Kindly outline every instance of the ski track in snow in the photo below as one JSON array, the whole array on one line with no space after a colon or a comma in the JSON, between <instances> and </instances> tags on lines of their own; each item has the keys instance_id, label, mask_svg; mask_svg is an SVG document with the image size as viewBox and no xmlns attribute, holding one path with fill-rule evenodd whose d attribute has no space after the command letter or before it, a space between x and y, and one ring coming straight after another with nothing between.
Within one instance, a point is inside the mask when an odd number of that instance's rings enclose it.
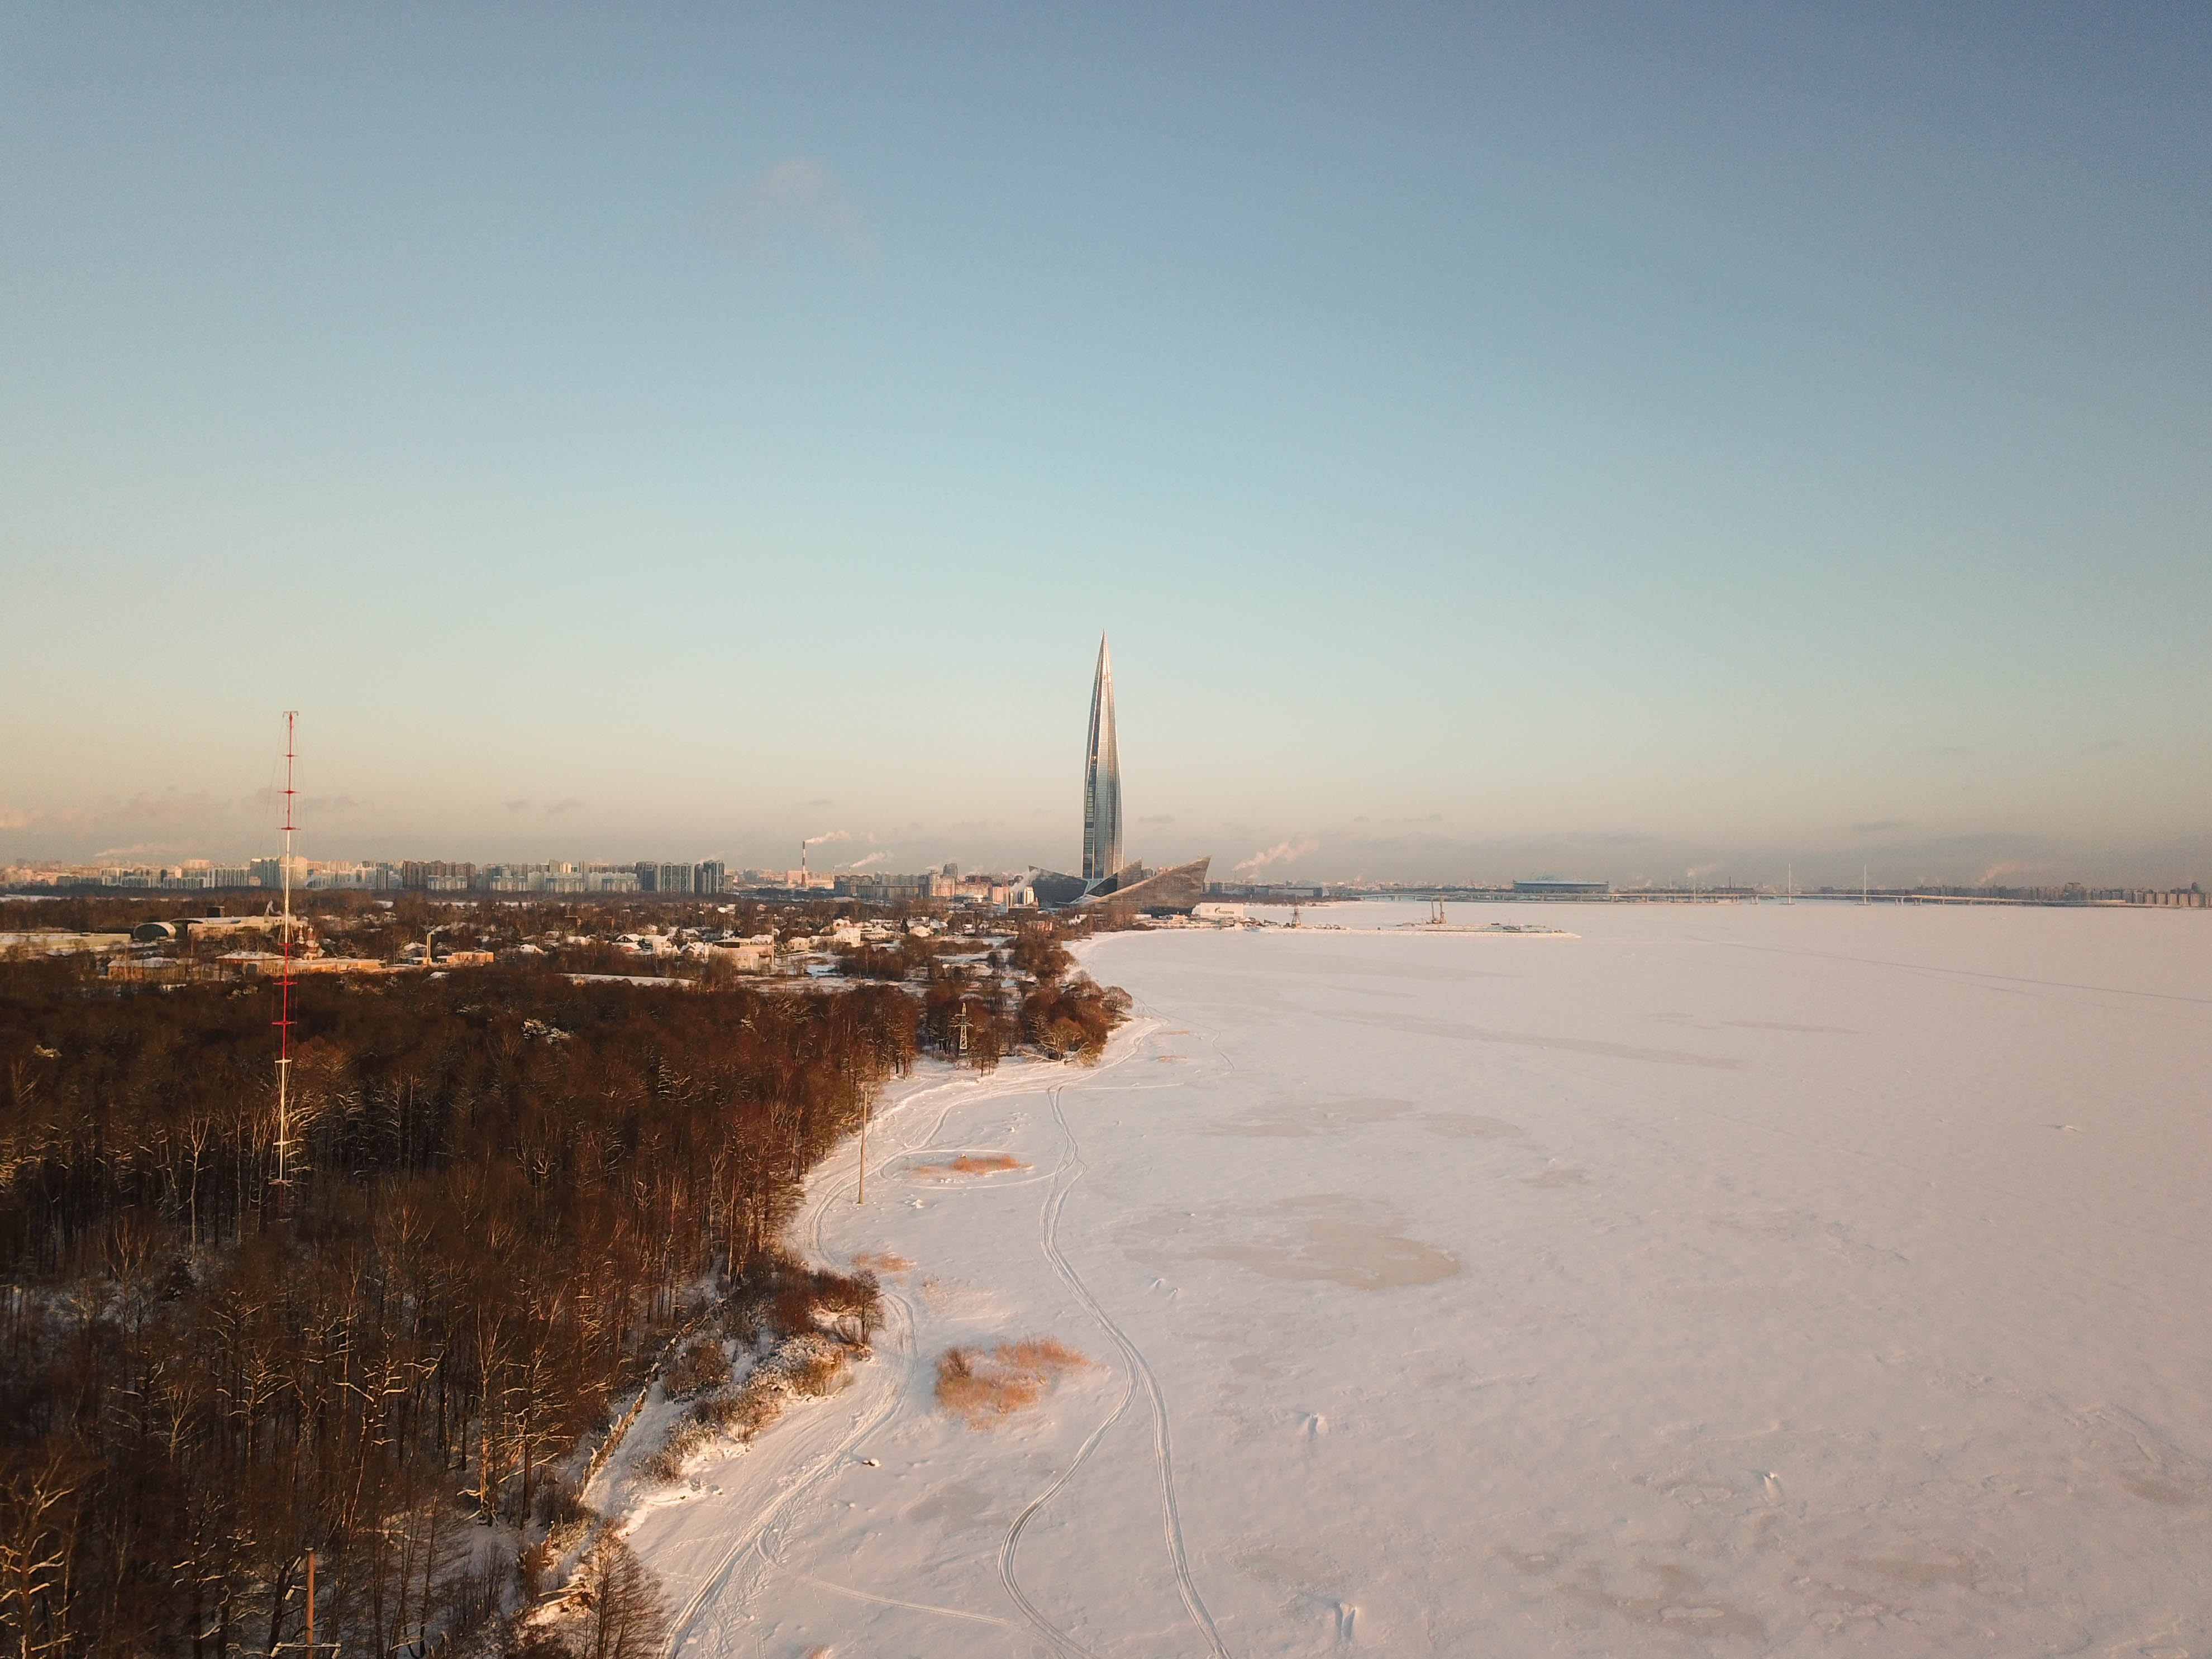
<instances>
[{"instance_id":1,"label":"ski track in snow","mask_svg":"<svg viewBox=\"0 0 2212 1659\"><path fill-rule=\"evenodd\" d=\"M1175 1492L1169 1416L1157 1376L1139 1347L1101 1306L1060 1249L1057 1238L1060 1212L1084 1168L1079 1146L1061 1107L1061 1086L1048 1091L1054 1118L1064 1139L1067 1179L1056 1184L1045 1209L1041 1243L1055 1271L1118 1346L1134 1379L1141 1380L1152 1413L1154 1454L1160 1480L1163 1529L1181 1598L1192 1620L1203 1635L1215 1659L1228 1659L1225 1648L1194 1581L1188 1563ZM1034 1511L1066 1480L1065 1475L1024 1511L1009 1531L1001 1555L1002 1577L1027 1611L1030 1605L1013 1583L1012 1559L1019 1532ZM1127 1405L1126 1395L1122 1405L1079 1454L1078 1464Z\"/></svg>"},{"instance_id":2,"label":"ski track in snow","mask_svg":"<svg viewBox=\"0 0 2212 1659\"><path fill-rule=\"evenodd\" d=\"M2212 981L2193 921L1813 909L1595 913L1574 951L1506 957L1487 941L1412 955L1370 933L1114 936L1099 970L1141 994L1097 1069L1014 1061L992 1077L917 1078L871 1121L864 1210L849 1146L817 1169L791 1238L825 1264L870 1249L927 1264L886 1270L877 1354L836 1399L798 1403L708 1492L641 1498L640 1551L684 1600L672 1650L695 1659L864 1653L1203 1656L1353 1650L1547 1654L1671 1650L1929 1658L1970 1649L2212 1654L2193 1540L2212 1509L2212 1370L2189 1268L2205 1247L2197 1064ZM927 1359L946 1343L988 1343L1087 1315L1121 1356L998 1434L969 1434L934 1408ZM962 1182L934 1170L953 1150L1013 1152L1034 1166ZM1729 1066L1661 1066L1652 1036L1692 1028ZM1133 1438L1140 1389L1152 1446Z\"/></svg>"},{"instance_id":3,"label":"ski track in snow","mask_svg":"<svg viewBox=\"0 0 2212 1659\"><path fill-rule=\"evenodd\" d=\"M856 1425L826 1454L814 1461L797 1480L787 1480L745 1530L740 1532L671 1622L667 1653L676 1655L696 1636L698 1620L721 1592L731 1588L733 1572L748 1552L758 1556L761 1565L750 1578L736 1585L733 1600L742 1613L757 1587L760 1573L773 1564L766 1542L785 1510L801 1501L896 1409L904 1380L912 1370L914 1310L906 1296L890 1289L885 1298L895 1316L885 1323L896 1326L892 1344L878 1344L876 1360L883 1366L872 1380L881 1398L865 1407ZM827 1181L811 1208L808 1234L816 1260L825 1259L820 1235L828 1206L846 1188ZM927 1134L920 1143L902 1143L892 1156L902 1156L930 1145L960 1099L946 1101ZM921 1091L900 1103L887 1117L900 1115L938 1092L958 1089L963 1079ZM899 1364L889 1364L885 1348L895 1349Z\"/></svg>"},{"instance_id":4,"label":"ski track in snow","mask_svg":"<svg viewBox=\"0 0 2212 1659\"><path fill-rule=\"evenodd\" d=\"M1097 1302L1058 1246L1058 1228L1063 1204L1085 1170L1079 1147L1060 1106L1066 1084L1052 1084L1044 1088L1062 1141L1062 1156L1051 1177L1051 1189L1041 1215L1040 1246L1058 1274L1121 1350L1129 1381L1115 1410L1094 1429L1069 1464L1024 1506L1006 1533L1000 1553L1000 1582L1032 1629L1060 1651L1083 1659L1096 1659L1090 1650L1049 1620L1020 1586L1014 1559L1021 1536L1030 1522L1077 1474L1106 1435L1124 1417L1141 1381L1152 1411L1154 1454L1160 1480L1164 1536L1182 1601L1216 1659L1229 1657L1189 1571L1174 1488L1169 1417L1157 1376L1141 1351ZM928 1135L919 1143L905 1144L892 1157L908 1156L933 1146L953 1107L997 1098L1018 1098L1030 1089L1026 1085L1001 1093L987 1088L963 1100L947 1102ZM1122 1054L1073 1086L1085 1086L1125 1063L1159 1022L1148 1019L1124 1033ZM810 1237L817 1260L825 1258L821 1224L835 1188L815 1206ZM902 1607L921 1606L871 1595L860 1598ZM913 1358L910 1340L903 1347L909 1370Z\"/></svg>"},{"instance_id":5,"label":"ski track in snow","mask_svg":"<svg viewBox=\"0 0 2212 1659\"><path fill-rule=\"evenodd\" d=\"M878 1367L872 1391L881 1397L865 1405L851 1430L797 1476L781 1482L774 1497L738 1535L671 1621L667 1653L677 1656L697 1635L701 1616L722 1600L743 1618L769 1571L781 1568L798 1582L858 1601L1009 1629L1022 1626L994 1615L895 1597L828 1580L787 1567L778 1547L793 1518L829 1476L896 1413L915 1367L915 1308L907 1294L886 1285L888 1343L879 1341L871 1367ZM1084 1170L1079 1146L1060 1103L1066 1083L1043 1086L1063 1146L1040 1221L1040 1245L1049 1263L1121 1350L1129 1380L1115 1408L1092 1431L1070 1463L1023 1508L1004 1535L999 1557L1001 1583L1033 1632L1069 1659L1097 1659L1095 1654L1053 1622L1022 1589L1015 1571L1015 1553L1027 1525L1079 1472L1103 1438L1125 1417L1141 1382L1151 1410L1154 1456L1160 1480L1163 1535L1180 1597L1214 1659L1229 1657L1189 1570L1175 1493L1169 1415L1157 1376L1138 1346L1097 1301L1058 1246L1060 1210ZM948 1093L927 1133L917 1139L902 1139L868 1164L866 1173L879 1176L893 1162L933 1148L954 1109L1040 1091L1032 1079L1011 1079L1004 1085L958 1078L917 1092L871 1122L872 1133L880 1133L935 1094ZM810 1208L805 1236L817 1261L831 1260L823 1231L832 1205L855 1191L860 1169L856 1146L854 1183L837 1177L823 1181ZM1121 1054L1073 1085L1083 1086L1123 1064L1158 1023L1152 1018L1122 1033Z\"/></svg>"},{"instance_id":6,"label":"ski track in snow","mask_svg":"<svg viewBox=\"0 0 2212 1659\"><path fill-rule=\"evenodd\" d=\"M1137 1384L1137 1372L1130 1367L1122 1395L1115 1407L1089 1435L1067 1468L1029 1501L1006 1530L1000 1553L1000 1577L1004 1588L1034 1631L1061 1654L1076 1656L1076 1659L1095 1659L1095 1656L1049 1620L1022 1589L1016 1574L1015 1558L1020 1538L1031 1520L1078 1473L1108 1432L1121 1419L1133 1400ZM1062 1121L1062 1157L1053 1175L1051 1188L1041 1216L1041 1240L1048 1259L1052 1257L1059 1208L1081 1170L1072 1135L1067 1135ZM1048 1091L1059 1121L1057 1086Z\"/></svg>"},{"instance_id":7,"label":"ski track in snow","mask_svg":"<svg viewBox=\"0 0 2212 1659\"><path fill-rule=\"evenodd\" d=\"M766 1538L786 1508L803 1499L896 1409L900 1394L895 1384L878 1388L882 1399L865 1407L858 1423L829 1451L806 1468L803 1474L781 1484L774 1498L759 1511L750 1530L741 1531L672 1622L668 1652L675 1655L696 1634L695 1625L709 1603L731 1581L733 1571L749 1551L760 1556L763 1567L772 1563L766 1548ZM898 1302L902 1316L899 1345L911 1364L911 1309ZM758 1574L738 1587L735 1599L740 1609L750 1601Z\"/></svg>"}]
</instances>

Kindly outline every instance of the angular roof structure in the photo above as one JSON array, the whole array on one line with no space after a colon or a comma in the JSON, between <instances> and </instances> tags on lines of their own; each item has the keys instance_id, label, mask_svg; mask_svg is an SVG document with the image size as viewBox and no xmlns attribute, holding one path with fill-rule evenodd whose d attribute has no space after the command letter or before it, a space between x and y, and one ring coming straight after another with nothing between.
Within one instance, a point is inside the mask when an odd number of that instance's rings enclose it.
<instances>
[{"instance_id":1,"label":"angular roof structure","mask_svg":"<svg viewBox=\"0 0 2212 1659\"><path fill-rule=\"evenodd\" d=\"M1211 855L1162 871L1144 871L1141 866L1131 866L1093 887L1074 903L1079 907L1118 907L1140 913L1188 913L1204 896ZM1123 876L1134 876L1134 880L1123 880Z\"/></svg>"}]
</instances>

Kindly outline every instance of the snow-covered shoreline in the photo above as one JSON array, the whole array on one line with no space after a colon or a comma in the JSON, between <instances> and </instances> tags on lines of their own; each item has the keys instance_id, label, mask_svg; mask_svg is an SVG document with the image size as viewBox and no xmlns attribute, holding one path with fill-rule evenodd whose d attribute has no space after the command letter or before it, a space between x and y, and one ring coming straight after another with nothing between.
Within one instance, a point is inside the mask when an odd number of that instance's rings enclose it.
<instances>
[{"instance_id":1,"label":"snow-covered shoreline","mask_svg":"<svg viewBox=\"0 0 2212 1659\"><path fill-rule=\"evenodd\" d=\"M625 1522L681 1612L676 1651L694 1656L837 1651L1187 1654L1382 1651L2205 1651L2203 1550L2212 1526L2212 1358L2196 1266L2212 1255L2200 1194L2212 1173L2197 1080L2212 1018L2212 940L2197 917L1748 906L1565 915L1580 939L1529 952L1443 933L1421 951L1377 931L1124 933L1085 947L1085 967L1138 1000L1096 1070L1020 1062L984 1079L912 1079L878 1113L865 1208L853 1205L853 1146L817 1172L795 1238L830 1265L884 1258L890 1321L844 1394L805 1407ZM934 1409L932 1364L945 1348L1037 1336L1097 1361L998 1427L977 1431Z\"/></svg>"}]
</instances>

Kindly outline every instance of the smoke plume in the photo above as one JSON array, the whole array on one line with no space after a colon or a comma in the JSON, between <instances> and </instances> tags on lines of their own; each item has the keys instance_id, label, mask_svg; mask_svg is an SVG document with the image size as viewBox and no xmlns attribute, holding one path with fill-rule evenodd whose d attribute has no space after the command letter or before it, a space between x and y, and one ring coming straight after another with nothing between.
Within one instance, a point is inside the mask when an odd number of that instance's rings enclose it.
<instances>
[{"instance_id":1,"label":"smoke plume","mask_svg":"<svg viewBox=\"0 0 2212 1659\"><path fill-rule=\"evenodd\" d=\"M1259 871L1274 864L1290 862L1318 849L1320 843L1317 836L1305 836L1285 841L1233 866L1233 872L1239 873Z\"/></svg>"}]
</instances>

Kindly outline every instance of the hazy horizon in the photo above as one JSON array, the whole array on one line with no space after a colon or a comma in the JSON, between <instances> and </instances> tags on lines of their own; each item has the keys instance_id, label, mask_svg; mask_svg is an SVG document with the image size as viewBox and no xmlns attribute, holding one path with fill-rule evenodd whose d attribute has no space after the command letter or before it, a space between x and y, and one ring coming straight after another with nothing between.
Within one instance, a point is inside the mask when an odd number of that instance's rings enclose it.
<instances>
[{"instance_id":1,"label":"hazy horizon","mask_svg":"<svg viewBox=\"0 0 2212 1659\"><path fill-rule=\"evenodd\" d=\"M781 868L816 835L817 865L1075 867L1086 694L1099 631L1112 636L1131 856L1304 879L1780 879L2180 884L2212 878L2212 689L2201 636L2212 592L2212 131L2202 118L2212 25L2202 10L1454 9L1212 8L1097 15L864 8L750 15L530 15L479 6L382 16L27 6L0 22L0 535L14 625L1 665L0 860L241 858L270 852L284 708L300 709L306 854L474 860L702 858Z\"/></svg>"}]
</instances>

